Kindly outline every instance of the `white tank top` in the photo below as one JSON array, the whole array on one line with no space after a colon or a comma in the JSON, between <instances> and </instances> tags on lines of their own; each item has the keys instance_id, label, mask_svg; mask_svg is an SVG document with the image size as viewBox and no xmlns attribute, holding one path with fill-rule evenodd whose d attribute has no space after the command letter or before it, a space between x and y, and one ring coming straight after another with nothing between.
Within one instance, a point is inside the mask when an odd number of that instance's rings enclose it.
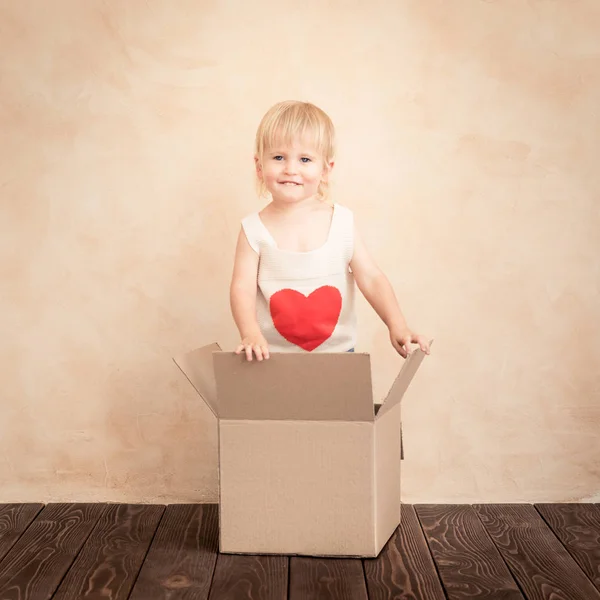
<instances>
[{"instance_id":1,"label":"white tank top","mask_svg":"<svg viewBox=\"0 0 600 600\"><path fill-rule=\"evenodd\" d=\"M281 251L256 212L243 219L242 226L250 245L259 256L257 295L256 307L258 324L269 345L270 352L344 352L354 348L356 342L355 283L349 266L354 250L354 221L353 214L350 209L334 203L331 225L327 241L318 249L306 252Z\"/></svg>"}]
</instances>

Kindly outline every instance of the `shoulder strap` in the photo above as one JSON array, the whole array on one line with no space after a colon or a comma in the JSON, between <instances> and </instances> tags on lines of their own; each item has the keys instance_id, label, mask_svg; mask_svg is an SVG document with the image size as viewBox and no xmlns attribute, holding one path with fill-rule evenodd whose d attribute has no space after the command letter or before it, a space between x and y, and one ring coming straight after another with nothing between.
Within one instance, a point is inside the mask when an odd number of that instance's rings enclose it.
<instances>
[{"instance_id":1,"label":"shoulder strap","mask_svg":"<svg viewBox=\"0 0 600 600\"><path fill-rule=\"evenodd\" d=\"M273 245L274 243L270 234L262 222L258 212L256 212L249 215L242 220L242 226L248 242L254 251L259 255L261 242Z\"/></svg>"},{"instance_id":2,"label":"shoulder strap","mask_svg":"<svg viewBox=\"0 0 600 600\"><path fill-rule=\"evenodd\" d=\"M332 227L332 233L343 247L349 263L352 258L354 251L354 216L352 211L348 208L342 205L336 203L334 206L334 211Z\"/></svg>"}]
</instances>

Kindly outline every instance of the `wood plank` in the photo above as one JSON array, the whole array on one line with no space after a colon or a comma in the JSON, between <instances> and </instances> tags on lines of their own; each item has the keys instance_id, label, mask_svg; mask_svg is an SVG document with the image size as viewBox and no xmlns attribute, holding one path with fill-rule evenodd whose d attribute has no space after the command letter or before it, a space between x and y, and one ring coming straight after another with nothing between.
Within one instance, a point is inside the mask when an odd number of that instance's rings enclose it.
<instances>
[{"instance_id":1,"label":"wood plank","mask_svg":"<svg viewBox=\"0 0 600 600\"><path fill-rule=\"evenodd\" d=\"M207 600L218 553L218 505L186 504L188 505L171 505L167 507L131 595L130 600Z\"/></svg>"},{"instance_id":2,"label":"wood plank","mask_svg":"<svg viewBox=\"0 0 600 600\"><path fill-rule=\"evenodd\" d=\"M600 589L600 504L573 504L536 504L535 507L571 555L599 591Z\"/></svg>"},{"instance_id":3,"label":"wood plank","mask_svg":"<svg viewBox=\"0 0 600 600\"><path fill-rule=\"evenodd\" d=\"M377 558L364 560L364 566L369 600L446 600L436 569L413 506L403 504L400 525Z\"/></svg>"},{"instance_id":4,"label":"wood plank","mask_svg":"<svg viewBox=\"0 0 600 600\"><path fill-rule=\"evenodd\" d=\"M40 503L30 503L26 504L0 504L0 563L6 555L39 512L43 509L44 505Z\"/></svg>"},{"instance_id":5,"label":"wood plank","mask_svg":"<svg viewBox=\"0 0 600 600\"><path fill-rule=\"evenodd\" d=\"M497 549L491 541L473 508L466 505L415 505L416 511L423 529L449 600L462 600L468 598L501 598L505 600L523 600L523 596Z\"/></svg>"},{"instance_id":6,"label":"wood plank","mask_svg":"<svg viewBox=\"0 0 600 600\"><path fill-rule=\"evenodd\" d=\"M49 600L106 508L105 504L49 504L42 510L9 552L0 565L0 598L6 598L22 600Z\"/></svg>"},{"instance_id":7,"label":"wood plank","mask_svg":"<svg viewBox=\"0 0 600 600\"><path fill-rule=\"evenodd\" d=\"M285 600L287 596L288 578L288 558L284 556L240 555L218 554L214 577L209 596L210 600L242 600Z\"/></svg>"},{"instance_id":8,"label":"wood plank","mask_svg":"<svg viewBox=\"0 0 600 600\"><path fill-rule=\"evenodd\" d=\"M488 532L529 600L600 600L600 594L564 547L554 535L532 505L525 504L474 505Z\"/></svg>"},{"instance_id":9,"label":"wood plank","mask_svg":"<svg viewBox=\"0 0 600 600\"><path fill-rule=\"evenodd\" d=\"M359 559L292 557L290 561L290 587L289 596L290 600L368 600L367 592L362 561Z\"/></svg>"},{"instance_id":10,"label":"wood plank","mask_svg":"<svg viewBox=\"0 0 600 600\"><path fill-rule=\"evenodd\" d=\"M146 505L118 504L109 506L94 528L85 544L52 600L79 600L83 598L105 598L111 600L127 600L165 508L161 505Z\"/></svg>"}]
</instances>

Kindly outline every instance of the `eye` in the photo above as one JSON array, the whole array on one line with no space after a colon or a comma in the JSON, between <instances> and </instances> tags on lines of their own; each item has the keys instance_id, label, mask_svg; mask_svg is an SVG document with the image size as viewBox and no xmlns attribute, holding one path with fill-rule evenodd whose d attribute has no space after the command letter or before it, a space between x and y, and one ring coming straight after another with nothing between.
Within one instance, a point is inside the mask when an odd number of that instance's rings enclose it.
<instances>
[{"instance_id":1,"label":"eye","mask_svg":"<svg viewBox=\"0 0 600 600\"><path fill-rule=\"evenodd\" d=\"M277 161L283 160L283 157L281 155L277 155L272 158Z\"/></svg>"},{"instance_id":2,"label":"eye","mask_svg":"<svg viewBox=\"0 0 600 600\"><path fill-rule=\"evenodd\" d=\"M305 163L311 162L311 159L307 157L302 157L301 160L304 164Z\"/></svg>"}]
</instances>

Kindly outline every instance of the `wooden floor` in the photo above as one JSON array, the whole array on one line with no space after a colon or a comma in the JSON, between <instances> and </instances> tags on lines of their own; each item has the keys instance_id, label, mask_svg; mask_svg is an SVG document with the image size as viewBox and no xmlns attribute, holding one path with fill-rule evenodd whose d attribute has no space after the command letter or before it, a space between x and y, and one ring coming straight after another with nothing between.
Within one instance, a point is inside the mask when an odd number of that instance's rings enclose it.
<instances>
[{"instance_id":1,"label":"wooden floor","mask_svg":"<svg viewBox=\"0 0 600 600\"><path fill-rule=\"evenodd\" d=\"M218 518L216 505L190 505L15 504L0 506L0 600L107 600L277 599L369 599L452 600L477 598L511 600L600 600L600 504L491 505L403 505L402 524L377 559L324 559L297 557L220 555L217 551Z\"/></svg>"}]
</instances>

